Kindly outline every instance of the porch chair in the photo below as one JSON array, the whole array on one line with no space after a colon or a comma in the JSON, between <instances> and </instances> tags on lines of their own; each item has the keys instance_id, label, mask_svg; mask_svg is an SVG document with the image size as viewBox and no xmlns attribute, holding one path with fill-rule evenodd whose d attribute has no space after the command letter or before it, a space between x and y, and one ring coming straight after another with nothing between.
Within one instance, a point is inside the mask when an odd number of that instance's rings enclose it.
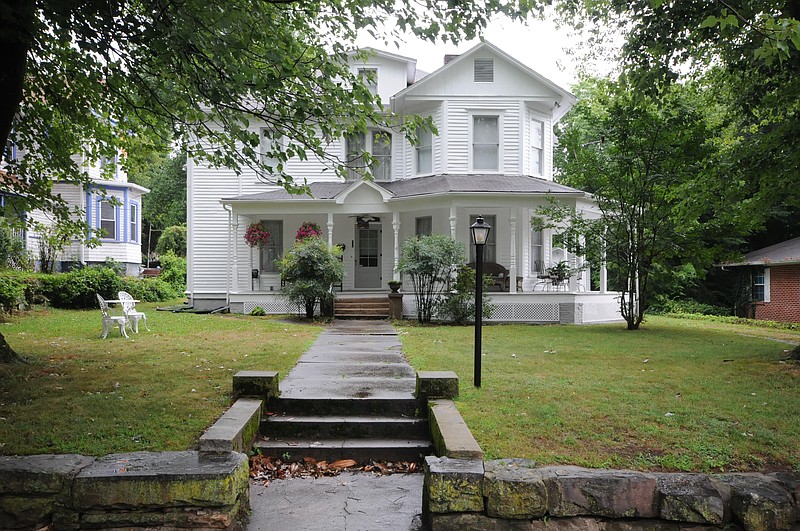
<instances>
[{"instance_id":1,"label":"porch chair","mask_svg":"<svg viewBox=\"0 0 800 531\"><path fill-rule=\"evenodd\" d=\"M126 317L123 315L119 316L111 315L109 310L109 306L103 297L98 294L96 294L99 303L102 315L102 331L101 338L103 339L107 338L109 330L112 326L117 326L119 329L122 336L128 338L125 328L127 321Z\"/></svg>"},{"instance_id":2,"label":"porch chair","mask_svg":"<svg viewBox=\"0 0 800 531\"><path fill-rule=\"evenodd\" d=\"M138 333L138 324L140 320L142 320L147 331L150 331L147 325L145 313L135 310L135 299L130 294L125 291L118 291L118 297L121 302L123 313L126 319L128 325L134 333Z\"/></svg>"}]
</instances>

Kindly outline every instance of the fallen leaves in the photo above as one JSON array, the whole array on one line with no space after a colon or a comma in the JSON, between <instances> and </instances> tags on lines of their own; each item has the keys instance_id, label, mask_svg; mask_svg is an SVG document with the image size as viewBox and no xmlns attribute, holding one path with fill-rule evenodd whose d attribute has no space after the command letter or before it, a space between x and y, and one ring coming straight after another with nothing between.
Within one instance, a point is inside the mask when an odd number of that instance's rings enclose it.
<instances>
[{"instance_id":1,"label":"fallen leaves","mask_svg":"<svg viewBox=\"0 0 800 531\"><path fill-rule=\"evenodd\" d=\"M343 471L353 471L370 472L380 475L389 475L397 473L409 474L422 471L419 463L411 461L381 462L371 461L365 464L360 464L352 459L342 459L331 462L306 457L297 461L285 461L279 458L257 454L250 458L250 477L255 480L265 480L286 479L298 477L310 477L337 476Z\"/></svg>"}]
</instances>

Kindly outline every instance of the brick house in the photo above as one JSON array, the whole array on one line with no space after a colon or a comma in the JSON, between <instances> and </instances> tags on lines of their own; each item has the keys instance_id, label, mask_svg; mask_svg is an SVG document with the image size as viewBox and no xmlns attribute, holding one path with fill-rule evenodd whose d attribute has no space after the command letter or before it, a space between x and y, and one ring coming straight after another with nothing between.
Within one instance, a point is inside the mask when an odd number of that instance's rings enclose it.
<instances>
[{"instance_id":1,"label":"brick house","mask_svg":"<svg viewBox=\"0 0 800 531\"><path fill-rule=\"evenodd\" d=\"M800 322L800 237L751 252L745 255L742 261L725 265L750 268L753 317L760 320L768 320L793 323Z\"/></svg>"}]
</instances>

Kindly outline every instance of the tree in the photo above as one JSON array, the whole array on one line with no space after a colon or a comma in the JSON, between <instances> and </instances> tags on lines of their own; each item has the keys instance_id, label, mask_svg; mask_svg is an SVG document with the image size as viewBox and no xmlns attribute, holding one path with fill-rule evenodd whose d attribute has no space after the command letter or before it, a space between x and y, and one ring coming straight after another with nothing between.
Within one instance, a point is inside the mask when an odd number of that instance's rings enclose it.
<instances>
[{"instance_id":1,"label":"tree","mask_svg":"<svg viewBox=\"0 0 800 531\"><path fill-rule=\"evenodd\" d=\"M403 243L397 269L402 273L410 277L415 294L418 319L420 323L429 323L432 318L433 311L446 288L448 280L456 269L466 261L464 245L447 235L433 234L428 236L407 238Z\"/></svg>"},{"instance_id":2,"label":"tree","mask_svg":"<svg viewBox=\"0 0 800 531\"><path fill-rule=\"evenodd\" d=\"M299 308L303 309L307 318L313 318L317 302L323 305L332 303L333 295L332 286L342 281L344 273L344 266L340 258L342 252L340 248L336 246L331 247L319 237L307 237L296 241L288 252L279 260L278 265L282 279L288 283L284 291L286 299Z\"/></svg>"},{"instance_id":3,"label":"tree","mask_svg":"<svg viewBox=\"0 0 800 531\"><path fill-rule=\"evenodd\" d=\"M431 41L474 38L494 14L503 13L514 19L525 18L535 6L529 0L398 3L393 0L327 0L313 3L287 0L119 0L108 2L80 2L73 0L0 0L0 147L9 140L25 155L14 159L6 148L1 153L0 194L14 195L24 200L23 210L41 209L52 212L60 227L81 235L85 227L83 213L52 193L53 181L87 185L91 179L72 156L81 153L89 164L116 157L137 138L146 135L175 138L182 151L197 159L238 172L250 166L261 176L301 193L308 189L283 170L289 157L319 157L342 175L346 169L324 149L330 140L364 130L371 124L398 129L413 138L416 126L432 122L413 117L399 124L359 76L348 69L346 59L360 31L382 36L386 45L394 42L406 30ZM251 125L256 120L266 123L271 141L266 143Z\"/></svg>"},{"instance_id":4,"label":"tree","mask_svg":"<svg viewBox=\"0 0 800 531\"><path fill-rule=\"evenodd\" d=\"M673 85L657 97L648 97L622 82L596 81L579 86L579 103L570 111L559 133L560 151L557 155L562 182L594 194L601 214L600 220L590 220L578 213L554 205L541 212L551 218L551 226L566 224L564 241L571 247L576 248L584 235L588 241L600 241L609 262L618 274L616 287L621 293L620 308L630 330L638 329L655 289L653 283L658 272L669 274L673 265L689 260L701 267L709 267L726 233L735 233L733 222L725 214L728 210L724 197L717 196L712 177L706 174L714 153L709 140L713 135L695 104L698 99L690 87Z\"/></svg>"},{"instance_id":5,"label":"tree","mask_svg":"<svg viewBox=\"0 0 800 531\"><path fill-rule=\"evenodd\" d=\"M687 79L701 80L708 85L717 105L722 106L721 124L726 130L720 141L721 156L718 162L725 168L730 188L736 187L754 231L777 209L782 211L800 206L800 190L797 186L797 169L800 165L800 146L796 141L800 134L800 2L793 0L751 0L698 2L694 1L668 2L661 0L562 0L558 5L566 24L583 25L585 20L595 21L588 46L593 49L603 42L613 41L620 34L625 37L621 52L626 77L640 90L656 94L663 85Z\"/></svg>"},{"instance_id":6,"label":"tree","mask_svg":"<svg viewBox=\"0 0 800 531\"><path fill-rule=\"evenodd\" d=\"M170 251L176 255L185 258L187 253L187 229L185 225L176 225L168 227L161 233L156 246L156 252L160 255Z\"/></svg>"}]
</instances>

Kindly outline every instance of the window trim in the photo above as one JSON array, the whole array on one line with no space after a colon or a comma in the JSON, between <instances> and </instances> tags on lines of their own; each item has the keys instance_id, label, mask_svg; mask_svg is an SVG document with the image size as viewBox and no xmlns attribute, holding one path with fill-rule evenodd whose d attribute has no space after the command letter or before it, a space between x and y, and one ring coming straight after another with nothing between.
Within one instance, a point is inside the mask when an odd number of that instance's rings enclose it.
<instances>
[{"instance_id":1,"label":"window trim","mask_svg":"<svg viewBox=\"0 0 800 531\"><path fill-rule=\"evenodd\" d=\"M391 131L380 128L368 128L366 132L360 132L345 136L343 144L344 154L344 160L356 167L367 171L378 182L387 182L393 180L393 176L394 138ZM375 154L374 149L375 145L374 138L375 134L383 134L388 136L389 140L389 147L388 164L381 165L388 169L388 174L380 176L376 176L373 172L372 168L368 168L363 161L363 154L356 157L351 157L355 152L350 149L351 138L358 136L363 139L363 152L369 153L372 158L377 162L378 158ZM361 176L354 169L348 167L348 180L355 180Z\"/></svg>"},{"instance_id":2,"label":"window trim","mask_svg":"<svg viewBox=\"0 0 800 531\"><path fill-rule=\"evenodd\" d=\"M504 168L503 159L503 138L502 134L503 128L503 116L501 112L493 111L474 111L469 114L470 118L469 127L470 127L469 138L469 171L475 173L502 173ZM497 150L497 167L494 169L475 169L475 120L482 117L484 118L488 117L497 119L497 133L498 137Z\"/></svg>"},{"instance_id":3,"label":"window trim","mask_svg":"<svg viewBox=\"0 0 800 531\"><path fill-rule=\"evenodd\" d=\"M530 167L532 176L544 177L546 172L545 169L545 122L535 117L530 117ZM534 142L535 138L534 133L534 124L538 124L541 128L541 146L536 146ZM538 154L539 164L539 172L537 173L535 169L534 158L535 160L534 154Z\"/></svg>"},{"instance_id":4,"label":"window trim","mask_svg":"<svg viewBox=\"0 0 800 531\"><path fill-rule=\"evenodd\" d=\"M754 269L751 276L752 294L752 298L753 302L757 302L770 303L770 268L766 267L761 267ZM759 299L755 297L755 286L763 286L763 297ZM758 275L763 275L763 282L757 282L756 279Z\"/></svg>"},{"instance_id":5,"label":"window trim","mask_svg":"<svg viewBox=\"0 0 800 531\"><path fill-rule=\"evenodd\" d=\"M415 175L427 175L433 173L433 132L421 127L417 127L416 135L417 134L418 143L414 147L414 155ZM420 160L420 154L424 150L429 153L430 166L426 171L421 170L419 162ZM428 142L424 144L418 141L423 139L423 135L427 137Z\"/></svg>"},{"instance_id":6,"label":"window trim","mask_svg":"<svg viewBox=\"0 0 800 531\"><path fill-rule=\"evenodd\" d=\"M544 264L545 238L545 232L543 228L541 231L531 226L529 235L530 243L530 272L533 274L543 274L545 269ZM539 240L538 244L534 244L534 237L537 233L539 236ZM536 269L536 263L537 259L541 264L541 269ZM539 258L536 258L534 249L538 247Z\"/></svg>"},{"instance_id":7,"label":"window trim","mask_svg":"<svg viewBox=\"0 0 800 531\"><path fill-rule=\"evenodd\" d=\"M139 243L140 227L140 210L138 202L132 200L129 205L128 212L129 214L128 225L130 233L129 236L129 241L135 243Z\"/></svg>"},{"instance_id":8,"label":"window trim","mask_svg":"<svg viewBox=\"0 0 800 531\"><path fill-rule=\"evenodd\" d=\"M97 204L97 223L96 227L101 231L104 231L103 222L113 221L114 225L114 231L106 231L108 234L100 236L101 240L110 241L117 241L119 238L119 206L112 203L112 201L108 199L98 199ZM105 218L103 216L103 205L106 204L110 206L114 215L113 219Z\"/></svg>"}]
</instances>

